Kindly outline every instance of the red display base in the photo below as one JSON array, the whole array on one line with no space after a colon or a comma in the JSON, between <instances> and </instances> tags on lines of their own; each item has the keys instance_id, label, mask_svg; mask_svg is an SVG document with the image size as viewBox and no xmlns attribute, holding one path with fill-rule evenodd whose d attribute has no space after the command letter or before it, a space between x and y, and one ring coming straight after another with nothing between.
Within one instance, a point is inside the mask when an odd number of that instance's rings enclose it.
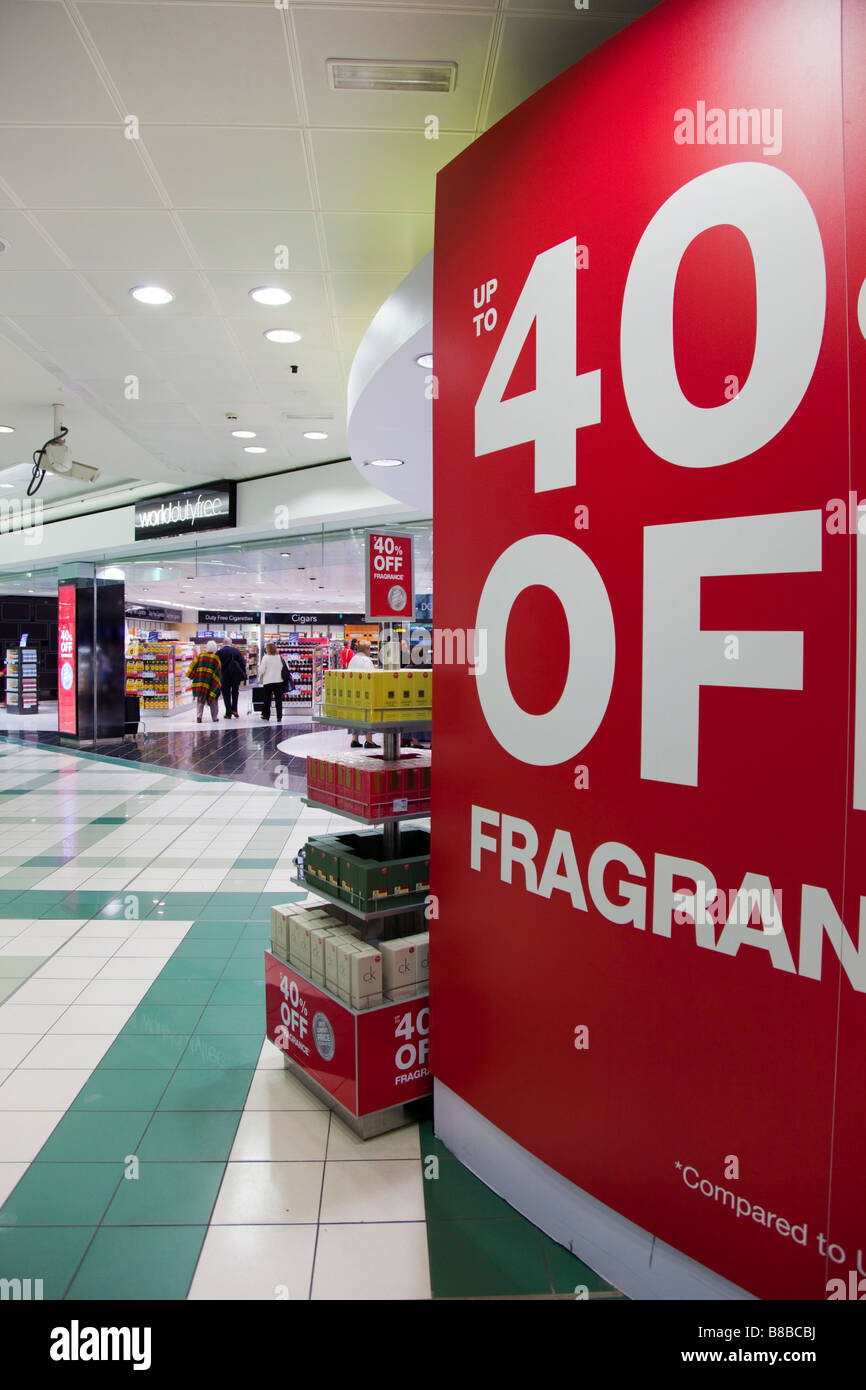
<instances>
[{"instance_id":1,"label":"red display base","mask_svg":"<svg viewBox=\"0 0 866 1390\"><path fill-rule=\"evenodd\" d=\"M266 1007L266 1037L356 1118L398 1106L432 1092L432 1078L427 1065L429 1038L429 996L421 995L400 1003L390 1002L360 1013L319 989L293 967L265 951Z\"/></svg>"}]
</instances>

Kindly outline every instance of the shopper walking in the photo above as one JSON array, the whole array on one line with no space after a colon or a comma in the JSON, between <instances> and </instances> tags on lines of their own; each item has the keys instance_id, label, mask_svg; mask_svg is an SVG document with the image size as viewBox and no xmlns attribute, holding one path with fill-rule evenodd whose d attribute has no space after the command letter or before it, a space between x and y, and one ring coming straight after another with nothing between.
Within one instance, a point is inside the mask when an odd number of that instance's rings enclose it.
<instances>
[{"instance_id":1,"label":"shopper walking","mask_svg":"<svg viewBox=\"0 0 866 1390\"><path fill-rule=\"evenodd\" d=\"M244 655L239 648L227 642L217 651L221 667L221 684L226 718L239 718L237 703L239 686L247 677L246 661Z\"/></svg>"},{"instance_id":2,"label":"shopper walking","mask_svg":"<svg viewBox=\"0 0 866 1390\"><path fill-rule=\"evenodd\" d=\"M264 693L264 706L261 718L266 722L269 722L272 699L275 705L277 722L282 722L283 685L283 673L284 665L274 642L267 642L265 654L261 662L259 677Z\"/></svg>"},{"instance_id":3,"label":"shopper walking","mask_svg":"<svg viewBox=\"0 0 866 1390\"><path fill-rule=\"evenodd\" d=\"M340 655L340 663L343 669L347 668L351 660L355 654L356 644L356 639L345 639L343 649Z\"/></svg>"},{"instance_id":4,"label":"shopper walking","mask_svg":"<svg viewBox=\"0 0 866 1390\"><path fill-rule=\"evenodd\" d=\"M213 723L219 719L218 708L218 699L222 686L222 668L217 652L217 645L215 641L209 641L204 650L199 653L190 664L187 674L192 683L193 694L197 704L197 722L201 723L205 706L210 708Z\"/></svg>"},{"instance_id":5,"label":"shopper walking","mask_svg":"<svg viewBox=\"0 0 866 1390\"><path fill-rule=\"evenodd\" d=\"M358 643L356 652L348 664L347 670L373 670L375 667L370 655L371 647L369 641L362 639ZM360 736L363 730L352 730L351 747L361 747ZM378 748L379 746L368 735L363 746L367 748Z\"/></svg>"}]
</instances>

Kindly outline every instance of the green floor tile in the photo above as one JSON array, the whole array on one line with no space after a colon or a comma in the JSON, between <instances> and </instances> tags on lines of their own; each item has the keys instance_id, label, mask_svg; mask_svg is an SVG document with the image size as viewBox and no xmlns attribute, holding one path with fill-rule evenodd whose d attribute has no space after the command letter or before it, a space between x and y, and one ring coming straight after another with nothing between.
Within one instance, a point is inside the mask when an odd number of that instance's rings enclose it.
<instances>
[{"instance_id":1,"label":"green floor tile","mask_svg":"<svg viewBox=\"0 0 866 1390\"><path fill-rule=\"evenodd\" d=\"M525 1219L454 1158L439 1161L437 1177L425 1178L424 1191L427 1220L511 1219L520 1220ZM424 1148L423 1153L428 1154L429 1150Z\"/></svg>"},{"instance_id":2,"label":"green floor tile","mask_svg":"<svg viewBox=\"0 0 866 1390\"><path fill-rule=\"evenodd\" d=\"M210 1034L220 1033L231 1034L263 1034L265 1026L264 996L256 1006L222 1006L208 1005L201 1014L200 1020L193 1031Z\"/></svg>"},{"instance_id":3,"label":"green floor tile","mask_svg":"<svg viewBox=\"0 0 866 1390\"><path fill-rule=\"evenodd\" d=\"M234 948L232 940L207 938L190 939L185 937L173 954L172 959L211 957L224 961L228 959Z\"/></svg>"},{"instance_id":4,"label":"green floor tile","mask_svg":"<svg viewBox=\"0 0 866 1390\"><path fill-rule=\"evenodd\" d=\"M80 890L65 895L63 901L54 909L41 913L40 916L73 917L87 919L95 915L109 902L117 897L117 892Z\"/></svg>"},{"instance_id":5,"label":"green floor tile","mask_svg":"<svg viewBox=\"0 0 866 1390\"><path fill-rule=\"evenodd\" d=\"M551 1294L551 1289L538 1232L530 1223L522 1220L439 1220L428 1223L427 1229L433 1298L465 1298Z\"/></svg>"},{"instance_id":6,"label":"green floor tile","mask_svg":"<svg viewBox=\"0 0 866 1390\"><path fill-rule=\"evenodd\" d=\"M19 1227L58 1226L94 1226L98 1224L110 1201L122 1173L122 1167L103 1162L38 1162L32 1163L0 1210L0 1225Z\"/></svg>"},{"instance_id":7,"label":"green floor tile","mask_svg":"<svg viewBox=\"0 0 866 1390\"><path fill-rule=\"evenodd\" d=\"M246 858L235 861L235 867L240 870L273 869L279 861L275 858Z\"/></svg>"},{"instance_id":8,"label":"green floor tile","mask_svg":"<svg viewBox=\"0 0 866 1390\"><path fill-rule=\"evenodd\" d=\"M253 1072L252 1067L231 1069L209 1068L193 1068L179 1069L172 1078L159 1105L159 1110L186 1111L202 1110L207 1111L237 1111L243 1109Z\"/></svg>"},{"instance_id":9,"label":"green floor tile","mask_svg":"<svg viewBox=\"0 0 866 1390\"><path fill-rule=\"evenodd\" d=\"M94 1072L73 1102L71 1110L110 1111L143 1111L149 1114L155 1109L172 1075L170 1068L153 1069L139 1068L125 1070L108 1066L102 1063Z\"/></svg>"},{"instance_id":10,"label":"green floor tile","mask_svg":"<svg viewBox=\"0 0 866 1390\"><path fill-rule=\"evenodd\" d=\"M209 1222L225 1168L223 1162L174 1163L144 1162L139 1165L137 1178L122 1181L104 1220L106 1226L133 1226L149 1225L172 1226L205 1225Z\"/></svg>"},{"instance_id":11,"label":"green floor tile","mask_svg":"<svg viewBox=\"0 0 866 1390\"><path fill-rule=\"evenodd\" d=\"M79 1226L75 1227L29 1228L0 1228L0 1278L43 1279L42 1296L45 1301L61 1299L93 1235L93 1229Z\"/></svg>"},{"instance_id":12,"label":"green floor tile","mask_svg":"<svg viewBox=\"0 0 866 1390\"><path fill-rule=\"evenodd\" d=\"M591 1292L601 1292L614 1291L614 1287L561 1245L553 1241L544 1232L538 1231L539 1237L554 1291L558 1293L572 1293L580 1286L584 1286Z\"/></svg>"},{"instance_id":13,"label":"green floor tile","mask_svg":"<svg viewBox=\"0 0 866 1390\"><path fill-rule=\"evenodd\" d=\"M204 1224L199 1226L160 1226L102 1227L97 1233L67 1295L70 1300L184 1300L188 1292L207 1229Z\"/></svg>"},{"instance_id":14,"label":"green floor tile","mask_svg":"<svg viewBox=\"0 0 866 1390\"><path fill-rule=\"evenodd\" d=\"M26 981L27 977L0 977L0 1001L7 999Z\"/></svg>"},{"instance_id":15,"label":"green floor tile","mask_svg":"<svg viewBox=\"0 0 866 1390\"><path fill-rule=\"evenodd\" d=\"M249 1006L260 1008L264 1007L264 991L263 986L255 981L223 979L216 984L209 1002L211 1006Z\"/></svg>"},{"instance_id":16,"label":"green floor tile","mask_svg":"<svg viewBox=\"0 0 866 1390\"><path fill-rule=\"evenodd\" d=\"M186 934L185 940L198 940L205 939L219 941L235 942L240 939L243 932L243 925L238 921L206 920L199 919L193 923Z\"/></svg>"},{"instance_id":17,"label":"green floor tile","mask_svg":"<svg viewBox=\"0 0 866 1390\"><path fill-rule=\"evenodd\" d=\"M147 896L150 901L150 909L147 915L154 916L158 914L157 901L162 904L162 916L168 920L194 920L201 915L213 896L211 892L195 893L169 892L158 894L149 893Z\"/></svg>"},{"instance_id":18,"label":"green floor tile","mask_svg":"<svg viewBox=\"0 0 866 1390\"><path fill-rule=\"evenodd\" d=\"M265 936L258 940L253 937L239 940L232 954L232 959L245 958L252 958L261 959L263 952L269 946L269 938Z\"/></svg>"},{"instance_id":19,"label":"green floor tile","mask_svg":"<svg viewBox=\"0 0 866 1390\"><path fill-rule=\"evenodd\" d=\"M224 963L221 958L207 957L179 957L175 954L164 965L159 977L160 982L179 981L209 981L213 984L224 972Z\"/></svg>"},{"instance_id":20,"label":"green floor tile","mask_svg":"<svg viewBox=\"0 0 866 1390\"><path fill-rule=\"evenodd\" d=\"M213 979L206 980L163 978L161 974L143 997L140 1008L150 1005L182 1005L203 1007L212 997L215 983Z\"/></svg>"},{"instance_id":21,"label":"green floor tile","mask_svg":"<svg viewBox=\"0 0 866 1390\"><path fill-rule=\"evenodd\" d=\"M263 955L265 947L257 955L248 954L233 957L226 964L221 976L221 981L258 981L263 987L265 976Z\"/></svg>"},{"instance_id":22,"label":"green floor tile","mask_svg":"<svg viewBox=\"0 0 866 1390\"><path fill-rule=\"evenodd\" d=\"M99 1064L100 1069L174 1069L190 1040L187 1035L148 1036L144 1035L120 1035L112 1045Z\"/></svg>"},{"instance_id":23,"label":"green floor tile","mask_svg":"<svg viewBox=\"0 0 866 1390\"><path fill-rule=\"evenodd\" d=\"M119 1176L126 1155L137 1152L136 1147L145 1129L148 1117L144 1112L131 1112L70 1110L59 1122L37 1156L36 1162L73 1163L103 1162L116 1164Z\"/></svg>"},{"instance_id":24,"label":"green floor tile","mask_svg":"<svg viewBox=\"0 0 866 1390\"><path fill-rule=\"evenodd\" d=\"M200 1006L140 1004L134 1011L122 1030L121 1035L140 1034L164 1034L175 1035L192 1032L202 1015L202 1010Z\"/></svg>"},{"instance_id":25,"label":"green floor tile","mask_svg":"<svg viewBox=\"0 0 866 1390\"><path fill-rule=\"evenodd\" d=\"M0 956L0 978L6 977L25 978L32 974L48 957L44 955L38 956L22 955L14 955Z\"/></svg>"},{"instance_id":26,"label":"green floor tile","mask_svg":"<svg viewBox=\"0 0 866 1390\"><path fill-rule=\"evenodd\" d=\"M223 1161L228 1158L240 1118L241 1111L195 1111L177 1112L162 1110L154 1115L138 1152L141 1161Z\"/></svg>"},{"instance_id":27,"label":"green floor tile","mask_svg":"<svg viewBox=\"0 0 866 1390\"><path fill-rule=\"evenodd\" d=\"M189 1040L189 1044L180 1061L180 1068L239 1068L254 1067L261 1052L262 1039L258 1034L230 1035L209 1035L196 1033Z\"/></svg>"},{"instance_id":28,"label":"green floor tile","mask_svg":"<svg viewBox=\"0 0 866 1390\"><path fill-rule=\"evenodd\" d=\"M33 868L31 867L48 866L58 867L68 862L72 855L64 853L65 854L45 855L40 855L34 856L25 861L22 867Z\"/></svg>"},{"instance_id":29,"label":"green floor tile","mask_svg":"<svg viewBox=\"0 0 866 1390\"><path fill-rule=\"evenodd\" d=\"M421 1120L419 1127L420 1141L422 1158L429 1156L435 1156L441 1159L453 1160L455 1157L435 1135L433 1120Z\"/></svg>"}]
</instances>

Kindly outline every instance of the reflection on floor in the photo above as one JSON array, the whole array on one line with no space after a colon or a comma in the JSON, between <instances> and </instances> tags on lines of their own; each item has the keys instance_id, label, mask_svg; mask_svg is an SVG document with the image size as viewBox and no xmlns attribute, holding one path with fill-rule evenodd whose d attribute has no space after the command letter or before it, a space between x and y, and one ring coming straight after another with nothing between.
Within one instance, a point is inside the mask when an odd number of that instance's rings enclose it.
<instances>
[{"instance_id":1,"label":"reflection on floor","mask_svg":"<svg viewBox=\"0 0 866 1390\"><path fill-rule=\"evenodd\" d=\"M436 1143L429 1125L412 1125L363 1144L283 1068L280 1053L264 1039L264 961L271 904L306 897L291 883L292 859L309 834L347 828L348 822L278 790L0 739L0 1279L42 1279L44 1299L426 1299L432 1297L573 1297L578 1286L594 1297L619 1297L585 1266L541 1235Z\"/></svg>"}]
</instances>

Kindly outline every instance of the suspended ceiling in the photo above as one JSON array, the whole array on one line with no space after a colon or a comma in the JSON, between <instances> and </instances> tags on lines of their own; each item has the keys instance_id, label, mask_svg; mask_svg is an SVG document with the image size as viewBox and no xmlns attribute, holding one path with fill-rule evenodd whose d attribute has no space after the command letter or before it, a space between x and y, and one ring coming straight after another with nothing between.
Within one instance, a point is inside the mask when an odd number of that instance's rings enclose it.
<instances>
[{"instance_id":1,"label":"suspended ceiling","mask_svg":"<svg viewBox=\"0 0 866 1390\"><path fill-rule=\"evenodd\" d=\"M29 456L51 434L51 400L61 399L75 457L102 470L96 489L143 481L166 484L247 477L346 455L345 387L356 346L384 298L432 246L435 173L498 118L651 5L655 0L593 0L585 11L570 0L478 0L474 3L275 3L271 0L83 0L2 0L0 7L0 240L0 423L15 426L15 435L0 435L0 478L19 493L30 472ZM333 91L325 67L327 58L445 60L457 63L457 85L451 94ZM253 303L247 291L262 284L283 286L294 299L276 311ZM166 308L143 306L128 295L132 287L155 282L176 296ZM88 489L48 475L41 494L47 503ZM295 345L273 345L262 333L276 326L302 333ZM233 440L230 428L254 429L256 441ZM438 139L426 139L430 115L438 118ZM306 429L325 432L327 441L304 440ZM289 269L274 268L282 246ZM252 442L267 453L243 453Z\"/></svg>"}]
</instances>

